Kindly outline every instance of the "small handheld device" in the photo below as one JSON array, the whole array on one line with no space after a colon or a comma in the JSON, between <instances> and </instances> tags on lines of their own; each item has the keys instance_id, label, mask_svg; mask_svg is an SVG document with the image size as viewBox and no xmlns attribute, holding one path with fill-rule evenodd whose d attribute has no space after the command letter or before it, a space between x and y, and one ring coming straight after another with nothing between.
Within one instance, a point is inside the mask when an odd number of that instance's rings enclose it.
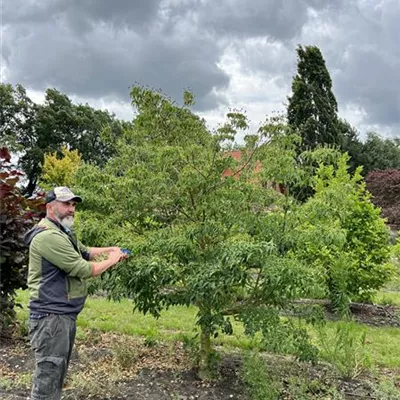
<instances>
[{"instance_id":1,"label":"small handheld device","mask_svg":"<svg viewBox=\"0 0 400 400\"><path fill-rule=\"evenodd\" d=\"M131 251L125 248L121 248L121 252L127 255L131 255L132 253Z\"/></svg>"}]
</instances>

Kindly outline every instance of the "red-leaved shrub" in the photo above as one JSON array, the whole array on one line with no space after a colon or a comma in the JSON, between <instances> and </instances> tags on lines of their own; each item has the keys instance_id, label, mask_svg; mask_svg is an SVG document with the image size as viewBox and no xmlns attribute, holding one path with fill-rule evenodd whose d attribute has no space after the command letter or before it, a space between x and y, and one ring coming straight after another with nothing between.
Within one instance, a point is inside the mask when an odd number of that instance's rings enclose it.
<instances>
[{"instance_id":1,"label":"red-leaved shrub","mask_svg":"<svg viewBox=\"0 0 400 400\"><path fill-rule=\"evenodd\" d=\"M9 326L15 321L15 300L16 290L26 287L26 279L28 250L23 241L23 237L26 231L41 217L44 212L45 208L43 196L37 196L33 199L26 199L21 193L17 184L23 176L23 173L13 167L11 163L11 157L7 149L4 147L0 149L0 335L4 329Z\"/></svg>"}]
</instances>

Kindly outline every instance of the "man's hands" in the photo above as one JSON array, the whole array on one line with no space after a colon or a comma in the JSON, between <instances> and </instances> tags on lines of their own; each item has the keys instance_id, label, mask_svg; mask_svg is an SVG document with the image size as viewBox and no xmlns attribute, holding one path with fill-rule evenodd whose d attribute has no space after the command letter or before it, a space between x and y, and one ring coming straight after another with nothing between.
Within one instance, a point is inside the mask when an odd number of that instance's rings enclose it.
<instances>
[{"instance_id":1,"label":"man's hands","mask_svg":"<svg viewBox=\"0 0 400 400\"><path fill-rule=\"evenodd\" d=\"M112 247L107 251L109 255L108 258L110 261L118 258L114 265L120 261L125 260L129 256L127 253L123 252L121 248L117 247Z\"/></svg>"},{"instance_id":2,"label":"man's hands","mask_svg":"<svg viewBox=\"0 0 400 400\"><path fill-rule=\"evenodd\" d=\"M117 248L116 250L110 251L108 252L108 256L107 260L110 261L111 265L112 266L116 264L121 260L122 256L122 255L121 251Z\"/></svg>"},{"instance_id":3,"label":"man's hands","mask_svg":"<svg viewBox=\"0 0 400 400\"><path fill-rule=\"evenodd\" d=\"M109 254L113 252L121 252L121 248L117 247L92 247L89 249L90 257L89 255L89 260L96 260L96 257L100 256L102 258L107 257L108 259Z\"/></svg>"},{"instance_id":4,"label":"man's hands","mask_svg":"<svg viewBox=\"0 0 400 400\"><path fill-rule=\"evenodd\" d=\"M116 251L120 251L122 250L118 247L107 247L109 248L104 248L103 254L104 253L110 253Z\"/></svg>"},{"instance_id":5,"label":"man's hands","mask_svg":"<svg viewBox=\"0 0 400 400\"><path fill-rule=\"evenodd\" d=\"M101 274L109 268L117 264L118 262L128 258L129 254L122 252L121 248L117 247L105 248L102 253L108 255L108 258L106 260L98 262L93 262L92 276L97 276Z\"/></svg>"}]
</instances>

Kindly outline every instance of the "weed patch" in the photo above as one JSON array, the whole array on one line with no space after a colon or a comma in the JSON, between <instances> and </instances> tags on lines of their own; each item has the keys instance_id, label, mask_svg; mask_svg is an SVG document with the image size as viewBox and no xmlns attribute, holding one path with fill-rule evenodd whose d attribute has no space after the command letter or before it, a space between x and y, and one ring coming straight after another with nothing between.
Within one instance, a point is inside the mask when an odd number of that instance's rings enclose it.
<instances>
[{"instance_id":1,"label":"weed patch","mask_svg":"<svg viewBox=\"0 0 400 400\"><path fill-rule=\"evenodd\" d=\"M337 324L332 335L321 325L317 329L318 344L320 348L320 356L325 360L332 364L342 378L354 379L363 372L371 367L371 359L369 354L366 349L366 331L360 331L358 326L351 323L342 322Z\"/></svg>"}]
</instances>

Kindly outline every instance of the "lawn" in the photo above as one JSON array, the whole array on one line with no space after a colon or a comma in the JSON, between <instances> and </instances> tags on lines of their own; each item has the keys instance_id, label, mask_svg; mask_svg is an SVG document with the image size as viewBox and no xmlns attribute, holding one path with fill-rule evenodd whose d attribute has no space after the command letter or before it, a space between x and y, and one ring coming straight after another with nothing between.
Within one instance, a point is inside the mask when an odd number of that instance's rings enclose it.
<instances>
[{"instance_id":1,"label":"lawn","mask_svg":"<svg viewBox=\"0 0 400 400\"><path fill-rule=\"evenodd\" d=\"M381 291L376 295L374 300L376 304L389 305L394 305L398 307L400 307L400 291Z\"/></svg>"},{"instance_id":2,"label":"lawn","mask_svg":"<svg viewBox=\"0 0 400 400\"><path fill-rule=\"evenodd\" d=\"M197 331L195 326L196 308L176 306L167 311L164 311L158 320L149 315L144 315L137 312L133 313L133 303L127 300L119 302L108 301L106 298L92 297L87 300L85 308L78 318L78 338L84 339L88 331L93 330L126 334L145 338L151 340L173 341L193 337ZM351 322L353 329L359 337L364 331L366 335L366 342L365 349L370 355L373 366L379 367L400 369L400 329L395 327L372 327ZM258 341L245 336L241 325L234 323L234 334L230 336L222 335L215 339L213 344L227 348L249 349L257 347ZM381 292L376 296L376 301L385 303L400 305L400 292ZM23 308L18 310L18 319L23 320L27 319L26 305L28 296L26 291L19 291L17 300L22 304ZM338 322L328 321L325 328L329 337L334 335ZM316 340L317 335L314 328L310 327L309 330L312 337Z\"/></svg>"}]
</instances>

